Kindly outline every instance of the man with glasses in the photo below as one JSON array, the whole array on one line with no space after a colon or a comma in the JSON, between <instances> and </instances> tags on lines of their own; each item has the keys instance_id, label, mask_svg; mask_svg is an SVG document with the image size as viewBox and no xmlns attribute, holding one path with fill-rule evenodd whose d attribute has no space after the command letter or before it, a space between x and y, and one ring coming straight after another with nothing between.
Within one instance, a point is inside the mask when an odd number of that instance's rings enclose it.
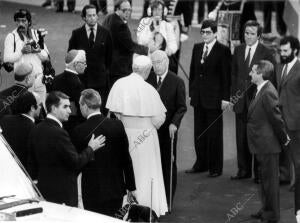
<instances>
[{"instance_id":1,"label":"man with glasses","mask_svg":"<svg viewBox=\"0 0 300 223\"><path fill-rule=\"evenodd\" d=\"M118 0L115 4L115 12L109 15L107 15L103 22L103 26L107 28L111 33L113 41L113 54L112 59L111 82L111 87L115 81L122 77L129 75L132 71L132 58L134 53L142 55L147 55L149 48L146 46L140 45L133 41L131 35L129 28L127 23L131 15L132 10L130 2L127 0Z\"/></svg>"},{"instance_id":2,"label":"man with glasses","mask_svg":"<svg viewBox=\"0 0 300 223\"><path fill-rule=\"evenodd\" d=\"M69 99L71 104L71 113L68 121L64 123L64 127L68 132L71 130L82 121L84 121L83 117L81 116L79 102L80 95L82 90L85 90L83 85L78 77L79 74L83 74L85 70L86 66L86 56L85 51L81 50L71 50L66 54L65 61L66 67L63 73L56 76L53 82L52 90L56 91L60 91L64 93L70 97Z\"/></svg>"},{"instance_id":3,"label":"man with glasses","mask_svg":"<svg viewBox=\"0 0 300 223\"><path fill-rule=\"evenodd\" d=\"M215 21L211 20L204 20L200 32L204 42L198 43L194 45L190 69L189 95L191 99L191 104L194 108L194 140L197 159L192 168L186 171L188 173L196 173L209 171L209 177L217 177L222 174L223 162L223 136L222 111L227 107L230 95L230 75L231 53L228 47L221 44L216 40L217 32L217 25Z\"/></svg>"},{"instance_id":4,"label":"man with glasses","mask_svg":"<svg viewBox=\"0 0 300 223\"><path fill-rule=\"evenodd\" d=\"M85 23L83 26L73 31L71 37L69 41L69 46L68 51L73 49L80 50L84 50L86 53L86 57L87 67L83 75L79 76L86 89L87 88L92 88L98 91L102 97L104 105L110 88L109 79L112 57L112 41L111 36L108 31L103 27L97 23L98 19L97 11L96 6L92 5L86 5L82 10L81 16ZM105 113L103 106L101 111Z\"/></svg>"}]
</instances>

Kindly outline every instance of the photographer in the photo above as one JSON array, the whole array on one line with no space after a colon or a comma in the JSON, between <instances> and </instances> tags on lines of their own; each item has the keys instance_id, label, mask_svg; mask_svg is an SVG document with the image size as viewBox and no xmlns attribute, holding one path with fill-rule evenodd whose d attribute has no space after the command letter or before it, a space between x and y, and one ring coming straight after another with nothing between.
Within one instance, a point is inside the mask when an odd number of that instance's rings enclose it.
<instances>
[{"instance_id":1,"label":"photographer","mask_svg":"<svg viewBox=\"0 0 300 223\"><path fill-rule=\"evenodd\" d=\"M47 33L42 29L35 30L31 28L32 23L31 16L30 12L25 9L19 9L14 15L14 20L16 24L17 28L7 35L4 44L4 63L3 65L6 71L9 72L14 71L18 63L30 62L33 66L33 73L38 76L32 88L32 91L36 92L41 98L43 102L45 101L46 91L45 85L42 83L43 75L43 67L42 62L49 60L49 54L46 46L44 43L44 37Z\"/></svg>"}]
</instances>

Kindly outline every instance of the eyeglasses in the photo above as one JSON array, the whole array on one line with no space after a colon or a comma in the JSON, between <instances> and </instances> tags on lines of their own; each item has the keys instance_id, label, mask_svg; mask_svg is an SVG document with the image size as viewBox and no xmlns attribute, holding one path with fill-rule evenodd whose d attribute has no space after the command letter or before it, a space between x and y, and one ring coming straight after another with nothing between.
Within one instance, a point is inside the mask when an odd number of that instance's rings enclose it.
<instances>
[{"instance_id":1,"label":"eyeglasses","mask_svg":"<svg viewBox=\"0 0 300 223\"><path fill-rule=\"evenodd\" d=\"M209 35L213 33L212 31L208 31L202 30L200 31L201 35L205 35L203 34Z\"/></svg>"},{"instance_id":2,"label":"eyeglasses","mask_svg":"<svg viewBox=\"0 0 300 223\"><path fill-rule=\"evenodd\" d=\"M126 8L124 9L120 9L123 13L130 12L131 14L132 10L131 8Z\"/></svg>"},{"instance_id":3,"label":"eyeglasses","mask_svg":"<svg viewBox=\"0 0 300 223\"><path fill-rule=\"evenodd\" d=\"M85 66L87 65L86 62L78 61L76 62L79 64L81 64Z\"/></svg>"}]
</instances>

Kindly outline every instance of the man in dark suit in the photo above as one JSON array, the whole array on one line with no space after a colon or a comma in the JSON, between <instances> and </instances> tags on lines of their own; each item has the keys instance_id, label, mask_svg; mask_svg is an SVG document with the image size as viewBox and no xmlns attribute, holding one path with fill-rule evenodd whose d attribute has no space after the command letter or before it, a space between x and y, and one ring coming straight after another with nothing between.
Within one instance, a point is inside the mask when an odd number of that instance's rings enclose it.
<instances>
[{"instance_id":1,"label":"man in dark suit","mask_svg":"<svg viewBox=\"0 0 300 223\"><path fill-rule=\"evenodd\" d=\"M96 8L94 5L86 5L82 10L81 18L85 21L85 25L73 31L69 43L68 51L73 50L71 49L84 50L86 54L87 67L84 75L80 76L81 79L86 88L92 88L98 91L102 97L102 99L105 103L109 92L110 86L109 80L112 58L112 41L110 32L96 22L98 18Z\"/></svg>"},{"instance_id":2,"label":"man in dark suit","mask_svg":"<svg viewBox=\"0 0 300 223\"><path fill-rule=\"evenodd\" d=\"M38 181L38 187L45 199L52 202L59 203L63 203L67 205L76 207L78 202L77 179L77 175L80 169L91 160L94 159L94 151L103 146L105 138L101 136L94 138L94 135L91 136L88 144L79 154L72 143L68 133L62 128L62 122L67 121L70 114L71 113L69 97L63 93L54 91L49 93L46 100L46 106L48 113L46 119L37 125L33 130L30 136L29 143L29 148L31 148L28 166L32 178Z\"/></svg>"},{"instance_id":3,"label":"man in dark suit","mask_svg":"<svg viewBox=\"0 0 300 223\"><path fill-rule=\"evenodd\" d=\"M127 0L117 0L115 4L115 12L111 14L106 16L103 22L103 26L107 28L110 32L112 36L113 42L112 70L111 71L111 87L115 81L122 77L129 75L132 71L132 58L134 53L142 55L148 55L148 47L138 44L132 40L131 33L127 24L130 17L132 11L130 2Z\"/></svg>"},{"instance_id":4,"label":"man in dark suit","mask_svg":"<svg viewBox=\"0 0 300 223\"><path fill-rule=\"evenodd\" d=\"M256 96L249 105L248 113L247 132L249 148L251 153L255 154L260 167L261 187L261 195L262 207L258 213L252 215L252 217L261 219L263 223L278 223L280 216L279 191L279 154L281 150L281 145L287 146L290 140L287 134L279 106L278 94L274 86L268 80L273 74L274 65L270 62L265 60L261 60L254 64L250 73L251 78L251 82L257 86Z\"/></svg>"},{"instance_id":5,"label":"man in dark suit","mask_svg":"<svg viewBox=\"0 0 300 223\"><path fill-rule=\"evenodd\" d=\"M177 133L182 119L187 109L186 104L186 100L185 87L184 83L182 79L172 72L168 70L169 64L169 60L167 55L164 51L159 50L152 52L151 57L153 68L155 73L151 73L146 81L158 90L160 97L167 110L166 119L163 125L159 128L158 132L160 147L161 158L164 182L168 205L170 206L170 197L173 199L175 193L177 181L176 149L177 141ZM170 185L171 164L172 162L172 196L170 196ZM171 139L173 139L173 152L171 155Z\"/></svg>"},{"instance_id":6,"label":"man in dark suit","mask_svg":"<svg viewBox=\"0 0 300 223\"><path fill-rule=\"evenodd\" d=\"M28 63L21 63L16 66L14 75L15 83L14 85L0 92L0 117L1 119L4 115L11 114L15 114L17 113L16 108L16 99L21 95L27 92L28 92L28 88L32 87L34 82L36 78L36 75L32 74L33 68L32 64Z\"/></svg>"},{"instance_id":7,"label":"man in dark suit","mask_svg":"<svg viewBox=\"0 0 300 223\"><path fill-rule=\"evenodd\" d=\"M69 99L71 104L71 113L67 122L64 123L64 127L69 133L77 125L83 122L83 118L80 113L79 100L81 91L84 90L84 87L78 76L78 75L83 74L86 67L86 56L85 51L81 50L72 50L67 53L65 60L66 68L63 73L59 74L60 75L55 76L51 89L54 91L60 91L64 93L70 97Z\"/></svg>"},{"instance_id":8,"label":"man in dark suit","mask_svg":"<svg viewBox=\"0 0 300 223\"><path fill-rule=\"evenodd\" d=\"M247 120L247 113L250 102L252 98L255 87L250 81L249 75L248 75L251 70L252 65L256 63L260 60L267 60L275 64L271 51L259 42L262 31L262 27L255 21L250 20L245 24L244 35L245 42L235 48L232 63L232 72L231 97L233 105L233 109L236 115L236 137L237 151L238 171L236 175L231 177L231 179L236 180L250 178L252 174L252 156L248 148L246 126ZM258 181L257 168L256 162L255 160L254 170L255 180ZM274 73L271 78L271 82L274 83Z\"/></svg>"},{"instance_id":9,"label":"man in dark suit","mask_svg":"<svg viewBox=\"0 0 300 223\"><path fill-rule=\"evenodd\" d=\"M0 120L0 124L3 134L3 135L19 159L25 168L26 170L27 168L28 154L29 150L28 145L29 134L35 125L35 118L38 118L41 108L32 92L27 92L19 96L17 100L17 110L18 114L14 115L9 115L5 116Z\"/></svg>"},{"instance_id":10,"label":"man in dark suit","mask_svg":"<svg viewBox=\"0 0 300 223\"><path fill-rule=\"evenodd\" d=\"M222 175L223 161L223 134L222 109L226 108L228 104L230 92L230 72L231 54L229 48L216 41L217 29L217 25L215 21L209 20L204 20L201 29L201 34L205 43L199 43L194 45L191 64L190 67L190 79L189 94L191 98L191 104L194 108L194 140L197 159L191 170L187 170L186 173L204 172L209 171L209 177L216 177Z\"/></svg>"},{"instance_id":11,"label":"man in dark suit","mask_svg":"<svg viewBox=\"0 0 300 223\"><path fill-rule=\"evenodd\" d=\"M281 39L280 44L280 53L281 63L278 67L277 74L277 83L278 87L279 99L284 120L286 124L287 128L291 141L289 150L292 160L294 166L295 174L295 213L300 209L300 150L299 152L300 144L300 106L299 102L300 98L300 90L299 86L300 78L300 63L297 57L299 53L300 48L300 44L298 39L292 36L288 36Z\"/></svg>"},{"instance_id":12,"label":"man in dark suit","mask_svg":"<svg viewBox=\"0 0 300 223\"><path fill-rule=\"evenodd\" d=\"M75 145L80 152L86 148L90 135L104 135L106 138L105 146L102 150L95 153L95 159L89 162L82 170L82 194L83 204L85 209L110 216L114 216L122 206L123 197L127 189L129 197L131 197L136 188L132 163L128 148L129 146L127 136L125 130L121 121L107 118L100 113L101 99L99 94L92 89L86 89L81 93L80 102L79 101L82 115L88 120L76 127L72 135L73 140Z\"/></svg>"}]
</instances>

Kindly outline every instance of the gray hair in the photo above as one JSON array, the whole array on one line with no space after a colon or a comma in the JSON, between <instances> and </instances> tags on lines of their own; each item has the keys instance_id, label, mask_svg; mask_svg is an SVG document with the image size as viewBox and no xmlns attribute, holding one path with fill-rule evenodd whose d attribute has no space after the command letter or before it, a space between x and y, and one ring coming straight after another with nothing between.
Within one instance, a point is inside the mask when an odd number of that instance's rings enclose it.
<instances>
[{"instance_id":1,"label":"gray hair","mask_svg":"<svg viewBox=\"0 0 300 223\"><path fill-rule=\"evenodd\" d=\"M152 62L150 58L147 56L141 55L137 55L139 56L134 57L132 67L133 72L138 74L144 77L148 75L150 71L152 66Z\"/></svg>"}]
</instances>

